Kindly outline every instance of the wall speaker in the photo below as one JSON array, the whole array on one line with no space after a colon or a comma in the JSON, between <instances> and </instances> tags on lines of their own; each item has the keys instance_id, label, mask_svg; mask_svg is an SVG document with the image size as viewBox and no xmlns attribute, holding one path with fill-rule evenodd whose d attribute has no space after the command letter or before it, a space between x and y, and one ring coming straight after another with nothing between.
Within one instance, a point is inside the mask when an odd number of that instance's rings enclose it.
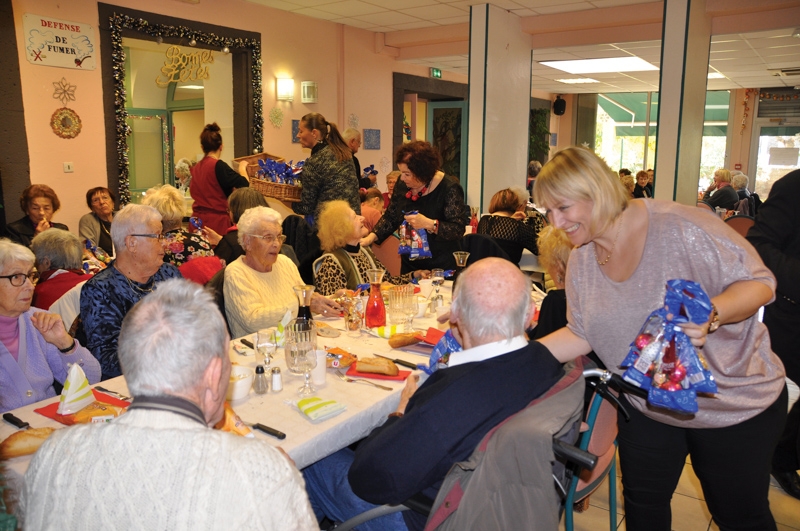
<instances>
[{"instance_id":1,"label":"wall speaker","mask_svg":"<svg viewBox=\"0 0 800 531\"><path fill-rule=\"evenodd\" d=\"M560 94L556 99L553 104L553 113L558 116L564 115L566 108L566 101L560 97Z\"/></svg>"}]
</instances>

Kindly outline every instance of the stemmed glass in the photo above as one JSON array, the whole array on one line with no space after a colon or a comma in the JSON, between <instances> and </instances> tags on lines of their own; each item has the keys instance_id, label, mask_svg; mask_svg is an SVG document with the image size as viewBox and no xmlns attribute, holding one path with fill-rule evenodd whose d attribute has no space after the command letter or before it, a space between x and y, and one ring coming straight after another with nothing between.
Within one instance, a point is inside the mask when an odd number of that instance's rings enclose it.
<instances>
[{"instance_id":1,"label":"stemmed glass","mask_svg":"<svg viewBox=\"0 0 800 531\"><path fill-rule=\"evenodd\" d=\"M435 288L435 296L431 299L434 301L432 308L437 307L443 305L443 298L439 292L440 288L444 281L444 269L432 269L431 276L432 284Z\"/></svg>"},{"instance_id":2,"label":"stemmed glass","mask_svg":"<svg viewBox=\"0 0 800 531\"><path fill-rule=\"evenodd\" d=\"M312 396L316 390L310 383L310 372L316 365L316 328L312 322L296 319L288 324L286 328L285 354L287 366L290 372L294 374L303 374L305 378L305 384L298 390L299 396Z\"/></svg>"},{"instance_id":3,"label":"stemmed glass","mask_svg":"<svg viewBox=\"0 0 800 531\"><path fill-rule=\"evenodd\" d=\"M255 348L256 354L256 361L257 365L263 365L266 367L270 366L271 361L277 349L276 330L273 328L259 330L256 334Z\"/></svg>"}]
</instances>

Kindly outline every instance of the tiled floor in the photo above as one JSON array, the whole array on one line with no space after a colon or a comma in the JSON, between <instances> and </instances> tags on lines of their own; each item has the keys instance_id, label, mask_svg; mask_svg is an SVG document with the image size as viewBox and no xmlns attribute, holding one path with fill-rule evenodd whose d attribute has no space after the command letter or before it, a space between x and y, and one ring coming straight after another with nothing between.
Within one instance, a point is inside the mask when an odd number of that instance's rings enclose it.
<instances>
[{"instance_id":1,"label":"tiled floor","mask_svg":"<svg viewBox=\"0 0 800 531\"><path fill-rule=\"evenodd\" d=\"M691 464L687 462L672 501L672 531L719 531L717 525L711 522L711 516L705 504L699 482L693 471ZM591 497L589 509L582 513L575 513L575 531L593 531L608 530L609 524L608 481L606 480ZM785 494L773 479L769 495L771 509L780 531L800 530L800 501ZM626 531L620 475L616 478L617 484L617 530ZM563 518L559 530L565 530ZM619 475L619 463L616 469Z\"/></svg>"}]
</instances>

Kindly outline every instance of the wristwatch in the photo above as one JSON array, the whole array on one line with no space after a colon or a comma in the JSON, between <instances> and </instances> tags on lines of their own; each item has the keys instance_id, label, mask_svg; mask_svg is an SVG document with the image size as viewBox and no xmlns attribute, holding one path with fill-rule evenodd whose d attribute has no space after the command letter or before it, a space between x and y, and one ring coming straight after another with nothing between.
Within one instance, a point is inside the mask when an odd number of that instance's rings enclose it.
<instances>
[{"instance_id":1,"label":"wristwatch","mask_svg":"<svg viewBox=\"0 0 800 531\"><path fill-rule=\"evenodd\" d=\"M718 311L715 305L711 303L712 310L709 319L709 323L708 332L709 334L714 332L718 329L721 324L719 317Z\"/></svg>"}]
</instances>

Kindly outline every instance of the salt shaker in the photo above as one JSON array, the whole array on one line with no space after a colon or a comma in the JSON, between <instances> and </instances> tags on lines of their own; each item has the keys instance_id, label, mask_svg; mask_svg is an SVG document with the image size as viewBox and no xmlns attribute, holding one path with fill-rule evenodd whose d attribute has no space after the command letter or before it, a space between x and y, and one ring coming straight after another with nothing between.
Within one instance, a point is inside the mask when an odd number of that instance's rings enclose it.
<instances>
[{"instance_id":1,"label":"salt shaker","mask_svg":"<svg viewBox=\"0 0 800 531\"><path fill-rule=\"evenodd\" d=\"M253 384L253 388L256 394L260 395L264 394L268 391L269 383L267 375L265 374L265 370L263 365L257 365L255 372L255 379Z\"/></svg>"},{"instance_id":2,"label":"salt shaker","mask_svg":"<svg viewBox=\"0 0 800 531\"><path fill-rule=\"evenodd\" d=\"M281 372L279 367L273 367L271 373L272 371L272 388L273 392L278 392L282 390L282 377Z\"/></svg>"}]
</instances>

